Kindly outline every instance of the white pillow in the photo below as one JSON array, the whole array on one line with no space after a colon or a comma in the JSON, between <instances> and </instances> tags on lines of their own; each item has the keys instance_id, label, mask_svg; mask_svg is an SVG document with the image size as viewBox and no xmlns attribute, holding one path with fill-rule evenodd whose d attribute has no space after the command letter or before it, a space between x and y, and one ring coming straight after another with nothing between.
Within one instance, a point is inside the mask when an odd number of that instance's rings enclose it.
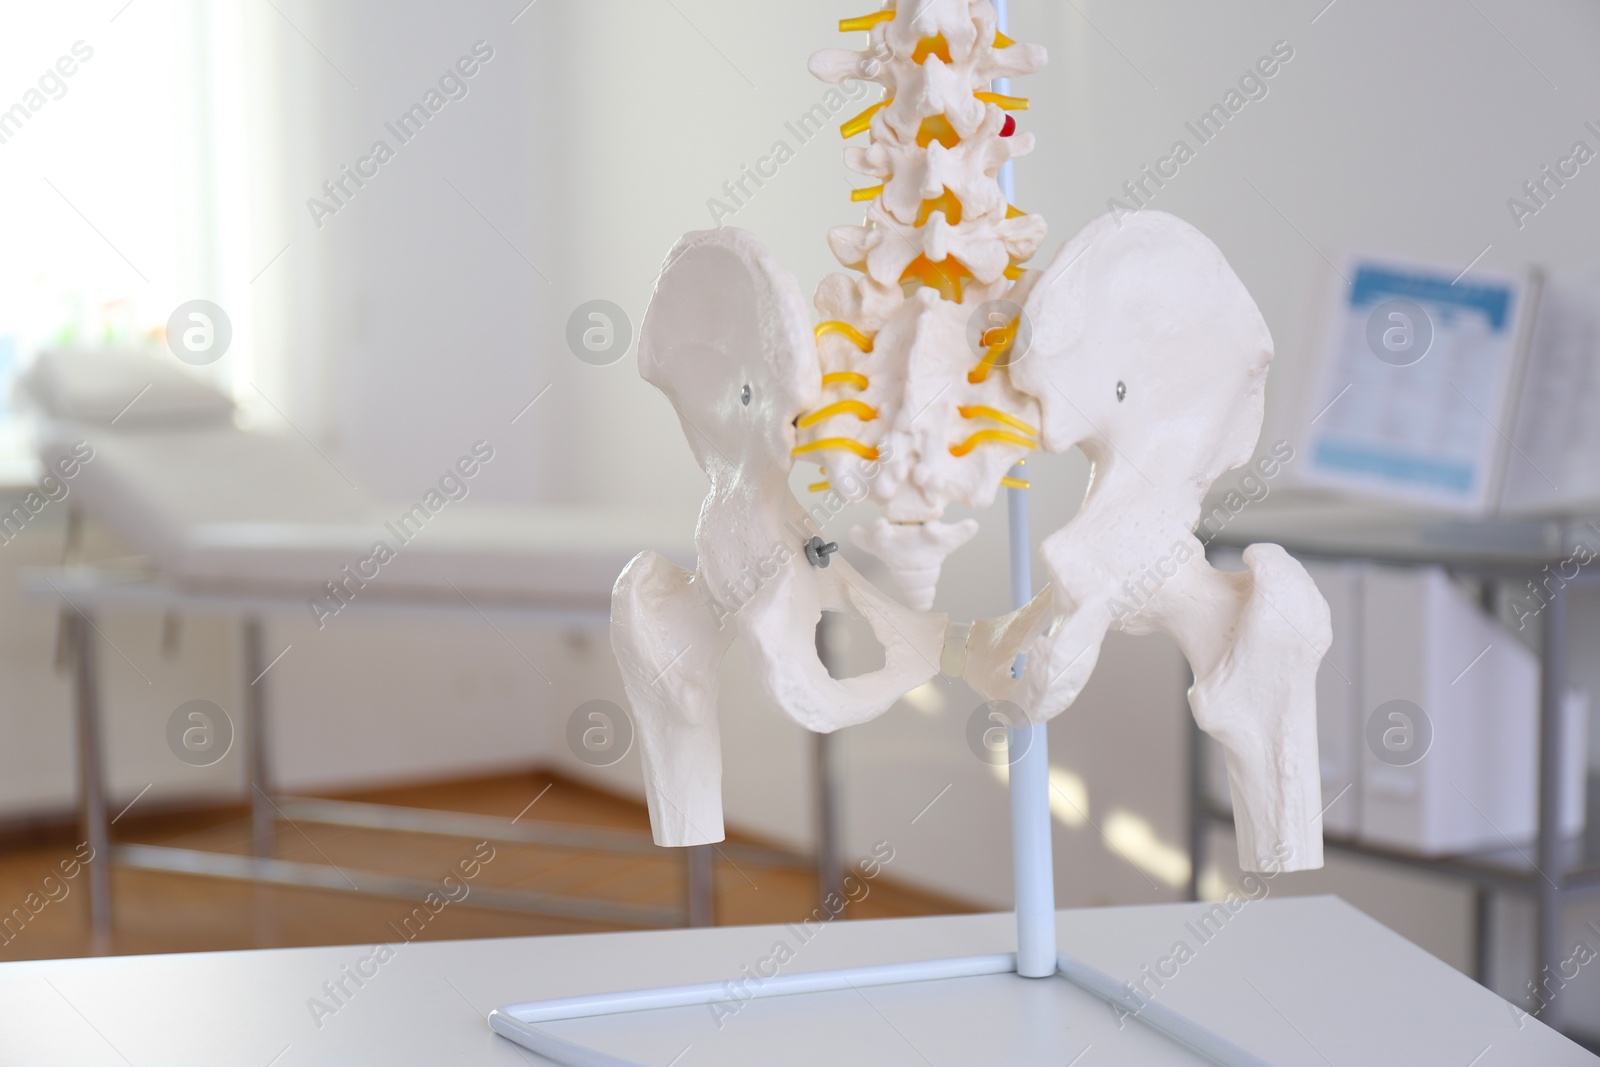
<instances>
[{"instance_id":1,"label":"white pillow","mask_svg":"<svg viewBox=\"0 0 1600 1067\"><path fill-rule=\"evenodd\" d=\"M74 348L40 350L23 381L28 395L49 417L59 420L98 425L115 424L118 430L206 426L232 423L235 405L229 396L169 362L137 350Z\"/></svg>"}]
</instances>

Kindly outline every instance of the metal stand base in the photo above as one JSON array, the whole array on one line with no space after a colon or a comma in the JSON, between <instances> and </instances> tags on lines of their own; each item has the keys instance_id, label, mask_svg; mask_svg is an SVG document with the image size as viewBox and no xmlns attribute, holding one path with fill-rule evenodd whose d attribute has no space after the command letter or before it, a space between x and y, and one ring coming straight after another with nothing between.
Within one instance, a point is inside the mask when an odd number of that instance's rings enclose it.
<instances>
[{"instance_id":1,"label":"metal stand base","mask_svg":"<svg viewBox=\"0 0 1600 1067\"><path fill-rule=\"evenodd\" d=\"M727 1000L727 983L706 983L507 1005L490 1012L488 1023L499 1034L549 1060L570 1067L638 1067L642 1066L576 1043L541 1029L539 1024L665 1008L703 1006ZM930 981L1017 973L1018 957L1012 953L914 962L772 977L745 989L752 998L765 998ZM1265 1061L1169 1008L1137 997L1115 979L1071 957L1059 955L1051 972L1122 1010L1142 1024L1222 1067L1268 1067Z\"/></svg>"}]
</instances>

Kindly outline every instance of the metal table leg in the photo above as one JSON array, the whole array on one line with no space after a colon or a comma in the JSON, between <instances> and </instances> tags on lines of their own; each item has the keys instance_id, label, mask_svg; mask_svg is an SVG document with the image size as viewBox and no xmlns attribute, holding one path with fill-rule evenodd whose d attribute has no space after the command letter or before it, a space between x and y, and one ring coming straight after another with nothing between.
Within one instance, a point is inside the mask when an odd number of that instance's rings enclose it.
<instances>
[{"instance_id":1,"label":"metal table leg","mask_svg":"<svg viewBox=\"0 0 1600 1067\"><path fill-rule=\"evenodd\" d=\"M66 616L68 648L72 669L78 755L80 811L85 838L91 849L88 871L92 951L98 955L110 953L111 944L111 874L112 854L107 816L101 712L94 643L95 630L89 615L70 609Z\"/></svg>"},{"instance_id":2,"label":"metal table leg","mask_svg":"<svg viewBox=\"0 0 1600 1067\"><path fill-rule=\"evenodd\" d=\"M708 927L714 925L714 846L707 844L684 848L687 870L688 925L692 927Z\"/></svg>"},{"instance_id":3,"label":"metal table leg","mask_svg":"<svg viewBox=\"0 0 1600 1067\"><path fill-rule=\"evenodd\" d=\"M1481 985L1490 988L1492 959L1492 913L1494 898L1493 892L1487 886L1479 885L1474 888L1474 929L1472 949L1473 978Z\"/></svg>"},{"instance_id":4,"label":"metal table leg","mask_svg":"<svg viewBox=\"0 0 1600 1067\"><path fill-rule=\"evenodd\" d=\"M1473 888L1474 913L1473 918L1472 963L1474 979L1481 985L1491 989L1494 892L1487 885L1479 884ZM1500 588L1496 579L1486 577L1480 580L1479 601L1484 612L1491 617L1497 617Z\"/></svg>"},{"instance_id":5,"label":"metal table leg","mask_svg":"<svg viewBox=\"0 0 1600 1067\"><path fill-rule=\"evenodd\" d=\"M844 863L840 827L840 807L838 795L837 743L835 734L817 733L813 735L813 754L815 787L817 848L816 861L819 901L826 901L830 894L836 894L839 900L844 898Z\"/></svg>"},{"instance_id":6,"label":"metal table leg","mask_svg":"<svg viewBox=\"0 0 1600 1067\"><path fill-rule=\"evenodd\" d=\"M818 902L828 911L825 902L832 893L844 899L844 865L837 757L837 740L835 734L815 733L813 737L813 769ZM825 612L819 622L815 637L815 644L820 661L832 676L838 663L833 650L834 624L831 616Z\"/></svg>"},{"instance_id":7,"label":"metal table leg","mask_svg":"<svg viewBox=\"0 0 1600 1067\"><path fill-rule=\"evenodd\" d=\"M1207 785L1205 779L1205 737L1191 714L1185 697L1184 705L1185 719L1188 725L1189 847L1191 866L1188 882L1187 899L1197 902L1200 898L1201 872L1206 860L1207 830Z\"/></svg>"},{"instance_id":8,"label":"metal table leg","mask_svg":"<svg viewBox=\"0 0 1600 1067\"><path fill-rule=\"evenodd\" d=\"M1551 590L1550 601L1541 614L1539 774L1537 862L1539 878L1534 881L1536 905L1534 979L1537 988L1546 976L1555 973L1561 953L1562 888L1565 880L1561 817L1565 793L1563 775L1564 720L1563 707L1567 673L1567 623L1568 595L1563 588ZM1539 1014L1542 1021L1559 1031L1563 1000L1558 997L1550 999Z\"/></svg>"},{"instance_id":9,"label":"metal table leg","mask_svg":"<svg viewBox=\"0 0 1600 1067\"><path fill-rule=\"evenodd\" d=\"M248 616L242 622L241 629L244 672L247 682L245 686L245 717L247 770L251 804L253 852L259 858L271 858L274 853L274 829L275 811L272 803L266 718L267 696L264 672L267 668L263 645L263 626L258 616Z\"/></svg>"}]
</instances>

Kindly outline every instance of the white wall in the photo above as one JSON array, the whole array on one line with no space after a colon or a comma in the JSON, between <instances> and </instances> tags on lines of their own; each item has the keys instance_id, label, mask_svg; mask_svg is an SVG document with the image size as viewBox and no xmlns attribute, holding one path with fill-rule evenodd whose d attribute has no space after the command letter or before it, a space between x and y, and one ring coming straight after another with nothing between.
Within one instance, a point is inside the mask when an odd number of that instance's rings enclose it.
<instances>
[{"instance_id":1,"label":"white wall","mask_svg":"<svg viewBox=\"0 0 1600 1067\"><path fill-rule=\"evenodd\" d=\"M555 389L513 424L512 420L551 379L546 326L563 315L549 278L562 277L556 237L568 173L545 163L558 149L555 100L561 78L556 39L496 9L423 4L300 4L251 8L252 32L267 45L256 57L256 76L284 94L278 115L260 102L266 136L258 147L256 243L264 258L287 244L288 250L258 281L256 316L269 326L265 405L246 388L241 397L265 426L288 421L328 453L359 487L379 497L413 502L475 441L492 443L496 457L471 484L472 502L551 499L558 481L551 457L565 450L551 415L574 400ZM547 761L565 713L586 697L572 689L584 662L571 635L510 628L505 637L480 621L439 628L341 618L312 634L295 618L278 626L272 648L299 641L273 675L277 747L286 785L299 788L517 767ZM405 145L388 128L480 42L493 53L466 82L466 97L450 101ZM332 215L314 219L308 203L382 138L396 153Z\"/></svg>"}]
</instances>

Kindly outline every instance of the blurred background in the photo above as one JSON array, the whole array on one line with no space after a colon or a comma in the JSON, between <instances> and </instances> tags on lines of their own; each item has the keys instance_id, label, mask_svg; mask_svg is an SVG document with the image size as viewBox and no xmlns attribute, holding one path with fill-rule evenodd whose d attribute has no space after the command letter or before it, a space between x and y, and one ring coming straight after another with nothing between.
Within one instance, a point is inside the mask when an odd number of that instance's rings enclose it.
<instances>
[{"instance_id":1,"label":"blurred background","mask_svg":"<svg viewBox=\"0 0 1600 1067\"><path fill-rule=\"evenodd\" d=\"M473 855L472 844L413 823L383 831L378 804L613 831L569 847L513 838L420 937L494 936L680 922L684 860L631 847L646 824L637 750L597 757L582 739L593 700L626 719L603 621L575 585L529 611L496 592L535 584L495 538L550 536L555 572L583 542L683 552L704 485L668 402L637 376L633 346L663 256L682 232L726 223L753 231L810 290L833 269L826 229L861 219L833 130L800 139L792 124L826 99L805 63L862 4L701 0L512 0L491 3L115 0L8 8L0 23L0 184L0 512L0 958L362 942L390 936L413 896ZM1260 305L1277 343L1263 444L1302 441L1319 395L1330 277L1361 253L1498 278L1568 279L1578 318L1600 305L1586 278L1600 232L1600 172L1574 144L1600 149L1600 10L1580 0L1332 0L1214 4L1016 0L1010 35L1048 48L1048 68L1016 84L1039 148L1016 167L1017 202L1053 227L1036 265L1095 215L1142 203L1183 216L1215 241ZM1600 939L1600 908L1566 872L1589 870L1584 784L1600 764L1600 732L1588 729L1586 696L1600 680L1600 597L1574 582L1563 602L1566 677L1561 832L1537 843L1537 655L1554 630L1511 596L1572 550L1572 520L1440 513L1286 480L1252 497L1238 527L1325 536L1322 581L1348 651L1383 647L1393 684L1347 679L1346 718L1324 724L1329 819L1376 788L1364 811L1341 821L1325 870L1273 879L1271 894L1335 893L1525 1008L1558 1002L1567 1021L1600 1015L1600 979L1583 966L1536 974ZM926 686L827 749L761 701L737 646L722 690L725 810L742 852L715 856L716 922L793 921L816 907L818 828L834 820L843 865L889 841L895 857L850 917L1008 908L1011 895L1005 773L968 742L979 699L955 681ZM1195 816L1193 772L1185 664L1168 639L1111 636L1089 690L1050 730L1058 904L1068 908L1221 897L1240 884L1226 812ZM324 518L362 546L438 488L453 542L492 544L470 585L414 605L376 579L344 600L274 584L273 529L343 582L344 540L317 542ZM86 839L81 815L85 647L89 649L111 841L244 857L261 848L263 796L345 798L337 817L299 800L266 812L269 854L287 863L395 877L386 896L355 895L340 872L311 887L192 874L168 851L99 855L68 877ZM997 507L946 569L938 605L960 621L1009 610L1004 518ZM1405 766L1458 768L1397 786L1360 751L1371 712L1398 696L1425 710L1434 748ZM1077 454L1030 460L1033 543L1070 519L1088 482ZM1505 808L1460 831L1386 811L1442 792L1455 820L1475 781L1505 792ZM1221 130L1201 143L1189 129L1269 55L1280 60ZM633 906L635 910L490 910L492 889ZM1600 369L1595 330L1573 325L1564 375ZM1197 150L1164 184L1127 191L1181 139ZM84 564L150 586L152 595L70 583ZM782 140L793 153L761 186L728 191ZM89 876L105 878L113 905L95 936ZM572 343L598 302L609 334L598 347ZM871 509L849 506L824 527L839 542ZM215 504L223 517L197 542L182 520ZM422 540L393 573L427 584ZM1491 753L1451 745L1479 732L1513 738ZM1330 770L1328 752L1350 734L1349 768ZM847 665L861 650L842 632L834 655ZM1459 856L1488 849L1501 865L1474 867ZM1592 460L1573 439L1552 453Z\"/></svg>"}]
</instances>

